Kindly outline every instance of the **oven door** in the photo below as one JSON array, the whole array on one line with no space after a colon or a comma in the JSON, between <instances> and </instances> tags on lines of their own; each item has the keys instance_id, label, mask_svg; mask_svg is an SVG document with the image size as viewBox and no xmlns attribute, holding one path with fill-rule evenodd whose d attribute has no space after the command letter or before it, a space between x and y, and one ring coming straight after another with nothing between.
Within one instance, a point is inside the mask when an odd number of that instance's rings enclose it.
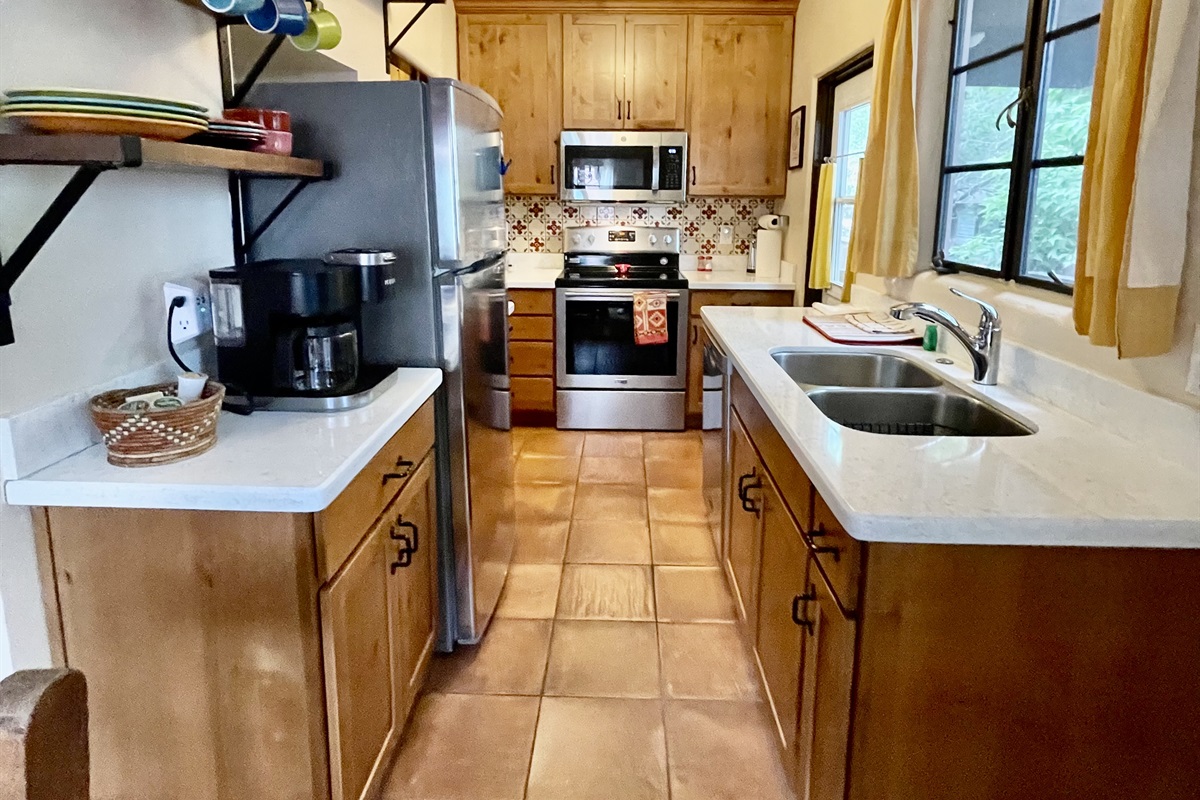
<instances>
[{"instance_id":1,"label":"oven door","mask_svg":"<svg viewBox=\"0 0 1200 800\"><path fill-rule=\"evenodd\" d=\"M634 340L633 291L626 289L582 289L559 288L556 292L556 383L558 389L615 389L682 390L686 387L686 330L688 301L686 290L668 290L668 343L659 345L637 345Z\"/></svg>"}]
</instances>

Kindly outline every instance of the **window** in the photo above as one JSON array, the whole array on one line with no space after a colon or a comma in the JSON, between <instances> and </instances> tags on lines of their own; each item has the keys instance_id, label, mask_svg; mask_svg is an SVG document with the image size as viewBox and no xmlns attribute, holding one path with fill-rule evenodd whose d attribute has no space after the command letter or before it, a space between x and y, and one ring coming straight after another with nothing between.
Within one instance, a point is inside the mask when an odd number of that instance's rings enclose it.
<instances>
[{"instance_id":1,"label":"window","mask_svg":"<svg viewBox=\"0 0 1200 800\"><path fill-rule=\"evenodd\" d=\"M1089 122L1101 0L957 0L938 219L937 254L947 266L1066 291L1073 286L1084 153Z\"/></svg>"},{"instance_id":2,"label":"window","mask_svg":"<svg viewBox=\"0 0 1200 800\"><path fill-rule=\"evenodd\" d=\"M834 91L832 146L831 159L834 164L830 280L832 284L840 286L844 283L854 212L854 206L861 160L865 152L870 118L870 98L873 87L873 71L868 70L838 85Z\"/></svg>"}]
</instances>

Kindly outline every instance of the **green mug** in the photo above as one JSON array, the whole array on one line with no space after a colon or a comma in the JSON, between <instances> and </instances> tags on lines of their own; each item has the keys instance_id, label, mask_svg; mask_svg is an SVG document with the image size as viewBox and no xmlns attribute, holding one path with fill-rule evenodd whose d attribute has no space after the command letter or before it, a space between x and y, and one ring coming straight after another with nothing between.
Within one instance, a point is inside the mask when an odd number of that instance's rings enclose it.
<instances>
[{"instance_id":1,"label":"green mug","mask_svg":"<svg viewBox=\"0 0 1200 800\"><path fill-rule=\"evenodd\" d=\"M342 38L342 27L336 16L331 12L325 9L321 2L315 2L313 11L309 15L306 28L303 33L290 37L292 44L300 51L328 50L337 46Z\"/></svg>"}]
</instances>

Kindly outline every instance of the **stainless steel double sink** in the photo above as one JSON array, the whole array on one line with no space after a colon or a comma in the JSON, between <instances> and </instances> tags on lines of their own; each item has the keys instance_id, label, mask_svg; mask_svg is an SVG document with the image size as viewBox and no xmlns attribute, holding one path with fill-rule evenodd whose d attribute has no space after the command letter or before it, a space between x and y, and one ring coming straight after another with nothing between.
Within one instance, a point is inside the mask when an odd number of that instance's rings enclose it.
<instances>
[{"instance_id":1,"label":"stainless steel double sink","mask_svg":"<svg viewBox=\"0 0 1200 800\"><path fill-rule=\"evenodd\" d=\"M1033 434L1036 430L998 407L970 395L919 364L899 356L889 354L780 349L773 352L772 357L825 415L842 426L865 432L893 435L936 436L1021 436Z\"/></svg>"}]
</instances>

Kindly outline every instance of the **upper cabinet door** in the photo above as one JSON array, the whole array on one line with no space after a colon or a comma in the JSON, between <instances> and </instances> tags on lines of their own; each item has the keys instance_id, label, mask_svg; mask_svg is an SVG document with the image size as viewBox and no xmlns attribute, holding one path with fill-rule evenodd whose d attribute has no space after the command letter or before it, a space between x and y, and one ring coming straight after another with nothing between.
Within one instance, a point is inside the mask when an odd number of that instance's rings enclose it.
<instances>
[{"instance_id":1,"label":"upper cabinet door","mask_svg":"<svg viewBox=\"0 0 1200 800\"><path fill-rule=\"evenodd\" d=\"M631 15L625 19L625 94L626 102L624 127L628 129L684 129L686 121L687 52L688 22L685 15Z\"/></svg>"},{"instance_id":2,"label":"upper cabinet door","mask_svg":"<svg viewBox=\"0 0 1200 800\"><path fill-rule=\"evenodd\" d=\"M460 70L461 80L481 87L496 99L504 114L503 126L505 158L512 161L505 178L505 191L512 194L557 194L558 136L562 126L562 35L561 16L556 14L465 14L458 17Z\"/></svg>"},{"instance_id":3,"label":"upper cabinet door","mask_svg":"<svg viewBox=\"0 0 1200 800\"><path fill-rule=\"evenodd\" d=\"M590 129L609 130L623 128L626 109L624 86L625 82L626 22L623 16L597 15L568 15L563 16L563 129Z\"/></svg>"},{"instance_id":4,"label":"upper cabinet door","mask_svg":"<svg viewBox=\"0 0 1200 800\"><path fill-rule=\"evenodd\" d=\"M785 193L791 72L793 17L772 15L746 16L693 15L691 21L688 110L690 165L689 192L696 195L780 196Z\"/></svg>"}]
</instances>

